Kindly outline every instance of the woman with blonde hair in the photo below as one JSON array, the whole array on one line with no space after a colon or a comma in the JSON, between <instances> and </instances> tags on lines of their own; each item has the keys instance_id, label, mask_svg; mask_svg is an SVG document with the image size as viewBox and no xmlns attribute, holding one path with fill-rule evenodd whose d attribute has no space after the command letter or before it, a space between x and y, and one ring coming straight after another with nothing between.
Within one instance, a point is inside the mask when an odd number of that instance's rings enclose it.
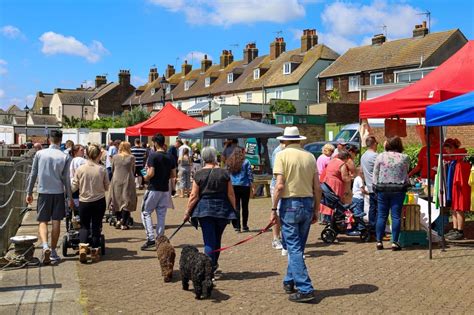
<instances>
[{"instance_id":1,"label":"woman with blonde hair","mask_svg":"<svg viewBox=\"0 0 474 315\"><path fill-rule=\"evenodd\" d=\"M72 183L72 191L79 191L79 212L81 223L81 227L79 233L80 242L79 249L79 259L81 263L86 263L90 245L92 246L91 257L93 262L98 262L100 259L100 240L102 220L106 209L106 205L105 194L109 186L108 174L105 168L99 164L101 151L98 145L93 144L87 147L87 155L89 158L86 162L76 170ZM89 235L92 235L91 244L88 244Z\"/></svg>"},{"instance_id":2,"label":"woman with blonde hair","mask_svg":"<svg viewBox=\"0 0 474 315\"><path fill-rule=\"evenodd\" d=\"M114 210L119 221L116 225L117 229L127 230L129 227L128 223L130 218L130 212L135 211L136 210L137 198L135 184L135 158L131 153L131 144L125 141L120 143L117 156L116 154L112 160L112 174L113 174L109 196L110 196L109 206Z\"/></svg>"},{"instance_id":3,"label":"woman with blonde hair","mask_svg":"<svg viewBox=\"0 0 474 315\"><path fill-rule=\"evenodd\" d=\"M322 153L317 159L317 165L318 173L322 176L323 172L329 163L331 159L331 157L334 152L335 148L332 144L328 143L322 147Z\"/></svg>"}]
</instances>

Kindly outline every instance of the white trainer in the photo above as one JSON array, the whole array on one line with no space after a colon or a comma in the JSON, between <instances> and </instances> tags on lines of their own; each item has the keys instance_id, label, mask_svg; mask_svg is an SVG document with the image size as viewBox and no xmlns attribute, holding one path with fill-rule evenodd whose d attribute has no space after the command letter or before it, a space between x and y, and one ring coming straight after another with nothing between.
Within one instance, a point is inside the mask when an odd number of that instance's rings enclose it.
<instances>
[{"instance_id":1,"label":"white trainer","mask_svg":"<svg viewBox=\"0 0 474 315\"><path fill-rule=\"evenodd\" d=\"M272 248L275 249L279 250L283 248L280 240L278 239L273 239L272 244Z\"/></svg>"}]
</instances>

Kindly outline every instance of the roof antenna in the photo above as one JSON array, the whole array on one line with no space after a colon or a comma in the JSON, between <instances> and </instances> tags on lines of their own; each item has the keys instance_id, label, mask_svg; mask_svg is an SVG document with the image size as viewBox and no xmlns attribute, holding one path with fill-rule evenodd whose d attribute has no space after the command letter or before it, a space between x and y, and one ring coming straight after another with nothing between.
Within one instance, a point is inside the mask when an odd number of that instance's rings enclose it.
<instances>
[{"instance_id":1,"label":"roof antenna","mask_svg":"<svg viewBox=\"0 0 474 315\"><path fill-rule=\"evenodd\" d=\"M274 32L278 35L276 36L280 36L284 33L282 32L284 31L281 30Z\"/></svg>"},{"instance_id":2,"label":"roof antenna","mask_svg":"<svg viewBox=\"0 0 474 315\"><path fill-rule=\"evenodd\" d=\"M381 25L381 27L386 38L387 38L387 28L389 28L385 25Z\"/></svg>"},{"instance_id":3,"label":"roof antenna","mask_svg":"<svg viewBox=\"0 0 474 315\"><path fill-rule=\"evenodd\" d=\"M177 69L178 60L181 58L177 57L176 56L175 63L175 68Z\"/></svg>"},{"instance_id":4,"label":"roof antenna","mask_svg":"<svg viewBox=\"0 0 474 315\"><path fill-rule=\"evenodd\" d=\"M425 15L427 17L428 21L428 33L430 33L431 29L431 12L429 10L425 10L424 12L417 13L417 15Z\"/></svg>"},{"instance_id":5,"label":"roof antenna","mask_svg":"<svg viewBox=\"0 0 474 315\"><path fill-rule=\"evenodd\" d=\"M235 50L233 47L234 52L235 51L238 49L239 45L238 43L234 44L231 44L228 46L235 47Z\"/></svg>"}]
</instances>

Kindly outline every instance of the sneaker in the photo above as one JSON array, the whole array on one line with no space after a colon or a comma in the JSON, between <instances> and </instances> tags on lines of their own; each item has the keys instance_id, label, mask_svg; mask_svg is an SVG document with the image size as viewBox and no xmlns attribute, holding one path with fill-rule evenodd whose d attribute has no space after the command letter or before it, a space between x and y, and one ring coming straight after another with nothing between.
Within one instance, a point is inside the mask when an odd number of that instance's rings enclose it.
<instances>
[{"instance_id":1,"label":"sneaker","mask_svg":"<svg viewBox=\"0 0 474 315\"><path fill-rule=\"evenodd\" d=\"M283 248L280 240L278 239L273 239L272 244L272 248L274 249L281 250Z\"/></svg>"},{"instance_id":2,"label":"sneaker","mask_svg":"<svg viewBox=\"0 0 474 315\"><path fill-rule=\"evenodd\" d=\"M283 286L283 288L286 294L291 294L296 292L294 285L294 283L284 283Z\"/></svg>"},{"instance_id":3,"label":"sneaker","mask_svg":"<svg viewBox=\"0 0 474 315\"><path fill-rule=\"evenodd\" d=\"M49 265L51 262L51 257L50 259L51 254L51 250L48 248L44 249L43 248L42 257L42 261L43 265Z\"/></svg>"},{"instance_id":4,"label":"sneaker","mask_svg":"<svg viewBox=\"0 0 474 315\"><path fill-rule=\"evenodd\" d=\"M155 246L155 242L154 240L152 241L149 240L147 241L141 246L141 250L146 250Z\"/></svg>"},{"instance_id":5,"label":"sneaker","mask_svg":"<svg viewBox=\"0 0 474 315\"><path fill-rule=\"evenodd\" d=\"M402 250L402 249L401 245L397 242L393 242L391 247L392 249L392 251L398 251Z\"/></svg>"},{"instance_id":6,"label":"sneaker","mask_svg":"<svg viewBox=\"0 0 474 315\"><path fill-rule=\"evenodd\" d=\"M283 256L287 256L288 254L288 250L287 250L283 248L282 247L281 254Z\"/></svg>"},{"instance_id":7,"label":"sneaker","mask_svg":"<svg viewBox=\"0 0 474 315\"><path fill-rule=\"evenodd\" d=\"M447 236L452 234L456 232L457 232L457 230L451 229L451 230L447 232L444 236L447 237Z\"/></svg>"},{"instance_id":8,"label":"sneaker","mask_svg":"<svg viewBox=\"0 0 474 315\"><path fill-rule=\"evenodd\" d=\"M243 227L243 232L249 232L249 227Z\"/></svg>"},{"instance_id":9,"label":"sneaker","mask_svg":"<svg viewBox=\"0 0 474 315\"><path fill-rule=\"evenodd\" d=\"M297 292L289 295L289 301L301 303L309 302L315 299L314 294L313 292L305 293Z\"/></svg>"},{"instance_id":10,"label":"sneaker","mask_svg":"<svg viewBox=\"0 0 474 315\"><path fill-rule=\"evenodd\" d=\"M456 231L446 237L447 240L462 240L464 238L464 234L458 231Z\"/></svg>"},{"instance_id":11,"label":"sneaker","mask_svg":"<svg viewBox=\"0 0 474 315\"><path fill-rule=\"evenodd\" d=\"M61 258L57 253L57 251L53 249L51 252L50 259L51 259L51 263L55 264L59 264L61 262Z\"/></svg>"}]
</instances>

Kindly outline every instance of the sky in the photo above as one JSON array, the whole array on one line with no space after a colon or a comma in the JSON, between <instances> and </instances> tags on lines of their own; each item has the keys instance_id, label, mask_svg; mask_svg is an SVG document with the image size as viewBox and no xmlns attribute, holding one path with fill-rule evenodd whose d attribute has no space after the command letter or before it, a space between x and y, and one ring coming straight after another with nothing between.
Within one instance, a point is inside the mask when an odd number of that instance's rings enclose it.
<instances>
[{"instance_id":1,"label":"sky","mask_svg":"<svg viewBox=\"0 0 474 315\"><path fill-rule=\"evenodd\" d=\"M232 50L236 61L242 58L242 51L247 43L255 42L260 55L268 54L270 43L277 37L284 37L287 50L299 48L302 29L317 29L319 43L325 44L341 54L351 47L369 44L373 34L386 33L389 40L411 36L413 27L427 19L426 12L430 12L432 32L459 28L468 39L474 39L474 0L431 0L413 1L409 0L339 1L308 0L58 0L0 0L0 108L6 109L12 104L31 107L37 91L52 92L56 88L76 88L82 85L92 86L96 75L106 75L109 82L117 82L119 70L124 69L130 70L133 85L137 87L146 83L150 67L156 67L161 77L167 64L174 65L178 73L184 60L198 68L204 53L216 64L223 49Z\"/></svg>"}]
</instances>

